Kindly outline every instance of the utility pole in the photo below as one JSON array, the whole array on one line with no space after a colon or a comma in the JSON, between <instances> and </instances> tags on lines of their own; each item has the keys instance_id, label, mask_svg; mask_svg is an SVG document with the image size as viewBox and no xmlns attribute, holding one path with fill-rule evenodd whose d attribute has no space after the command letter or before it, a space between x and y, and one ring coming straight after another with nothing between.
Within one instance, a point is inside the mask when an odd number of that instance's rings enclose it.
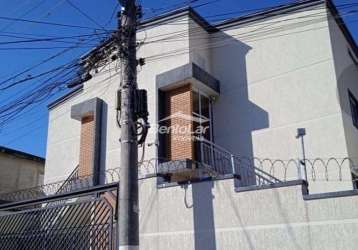
<instances>
[{"instance_id":1,"label":"utility pole","mask_svg":"<svg viewBox=\"0 0 358 250\"><path fill-rule=\"evenodd\" d=\"M120 88L120 98L121 118L120 122L121 130L121 150L120 173L118 207L118 228L119 250L135 250L139 249L139 216L138 193L138 152L137 131L136 127L137 121L137 117L135 114L135 94L137 90L137 77L136 38L137 18L138 8L134 0L118 0L123 7L120 14L119 26L119 57L121 61L121 66L122 76Z\"/></svg>"}]
</instances>

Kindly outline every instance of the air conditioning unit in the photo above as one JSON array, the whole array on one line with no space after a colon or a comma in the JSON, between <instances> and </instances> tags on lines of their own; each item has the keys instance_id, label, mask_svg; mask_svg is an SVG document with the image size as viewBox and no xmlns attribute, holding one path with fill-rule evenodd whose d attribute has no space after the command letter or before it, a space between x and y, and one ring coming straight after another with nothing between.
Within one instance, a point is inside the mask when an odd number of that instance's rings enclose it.
<instances>
[{"instance_id":1,"label":"air conditioning unit","mask_svg":"<svg viewBox=\"0 0 358 250\"><path fill-rule=\"evenodd\" d=\"M158 166L158 175L167 180L165 181L172 182L186 182L190 181L197 180L200 178L200 172L201 172L193 161L189 159L185 159L181 160L174 160L161 163Z\"/></svg>"}]
</instances>

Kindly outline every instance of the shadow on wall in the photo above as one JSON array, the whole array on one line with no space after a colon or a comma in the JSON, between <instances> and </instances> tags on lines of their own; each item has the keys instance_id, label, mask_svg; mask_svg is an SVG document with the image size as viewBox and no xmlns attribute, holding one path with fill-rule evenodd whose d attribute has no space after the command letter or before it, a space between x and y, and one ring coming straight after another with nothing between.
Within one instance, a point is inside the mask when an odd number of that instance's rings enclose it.
<instances>
[{"instance_id":1,"label":"shadow on wall","mask_svg":"<svg viewBox=\"0 0 358 250\"><path fill-rule=\"evenodd\" d=\"M108 107L107 103L103 101L102 105L101 120L101 128L100 135L101 133L100 148L100 156L99 173L104 173L106 169L106 161L107 141L107 135L108 111ZM99 184L105 184L106 180L105 181L106 176L104 175L100 175L99 180Z\"/></svg>"},{"instance_id":2,"label":"shadow on wall","mask_svg":"<svg viewBox=\"0 0 358 250\"><path fill-rule=\"evenodd\" d=\"M285 226L285 231L287 234L287 236L292 247L292 249L301 250L310 250L312 249L311 228L308 226L305 232L307 235L308 240L309 244L304 244L304 247L302 246L303 244L301 237L298 232L298 231L293 228L290 222L289 213L290 211L287 210L287 206L284 202L280 196L280 190L278 189L273 189L274 195L274 199L276 199L272 202L275 202L277 206L277 210L276 210L282 220L282 221ZM308 222L308 212L307 214L305 210L306 221L300 221L303 222Z\"/></svg>"},{"instance_id":3,"label":"shadow on wall","mask_svg":"<svg viewBox=\"0 0 358 250\"><path fill-rule=\"evenodd\" d=\"M353 124L350 104L349 97L349 91L358 101L358 84L357 86L358 72L356 64L352 64L344 69L338 78L337 82L338 90L338 96L341 109L344 116L344 125L346 137L347 144L358 143L358 135L357 131L353 128ZM352 159L358 156L358 151L355 150L355 152L349 152ZM352 142L352 140L356 140L356 142ZM348 151L350 148L348 144ZM354 129L353 131L350 129Z\"/></svg>"},{"instance_id":4,"label":"shadow on wall","mask_svg":"<svg viewBox=\"0 0 358 250\"><path fill-rule=\"evenodd\" d=\"M221 92L220 96L213 106L214 112L214 138L216 143L226 148L236 155L250 159L254 158L252 135L252 131L263 129L269 127L269 116L267 112L249 100L248 84L246 64L246 57L251 47L226 34L221 31L212 41L213 44L217 44L217 41L222 40L226 41L224 46L218 46L212 49L212 67L214 75L221 81ZM255 183L255 179L247 181L249 183ZM238 181L234 185L239 186ZM254 166L253 163L248 165Z\"/></svg>"},{"instance_id":5,"label":"shadow on wall","mask_svg":"<svg viewBox=\"0 0 358 250\"><path fill-rule=\"evenodd\" d=\"M358 86L356 80L358 78L358 74L357 65L353 64L344 69L340 75L337 80L338 94L339 102L342 113L343 124L346 144L347 148L348 157L349 157L351 161L349 165L343 165L342 171L342 178L346 180L352 179L351 167L357 169L358 157L358 135L357 128L353 124L352 113L350 103L350 98L354 98L358 101ZM353 189L356 184L352 182ZM347 185L350 185L350 181L347 181Z\"/></svg>"},{"instance_id":6,"label":"shadow on wall","mask_svg":"<svg viewBox=\"0 0 358 250\"><path fill-rule=\"evenodd\" d=\"M337 79L337 91L338 89L337 97L341 108L344 131L345 141L347 148L348 154L347 156L355 161L352 165L357 165L358 153L358 135L357 128L353 127L352 115L349 98L349 90L358 101L358 88L357 81L358 77L357 62L357 57L354 52L354 50L349 50L347 44L347 40L341 36L341 31L337 26L337 20L331 17L328 21L329 25L329 31L332 49L334 66ZM343 178L351 179L352 176L349 168L354 166L347 166L343 174ZM353 188L354 184L352 184Z\"/></svg>"},{"instance_id":7,"label":"shadow on wall","mask_svg":"<svg viewBox=\"0 0 358 250\"><path fill-rule=\"evenodd\" d=\"M216 242L215 227L213 205L213 201L214 197L212 192L213 186L212 180L207 182L203 182L196 184L192 184L192 199L193 203L190 207L186 204L187 208L193 208L194 231L195 249L198 250L216 250Z\"/></svg>"}]
</instances>

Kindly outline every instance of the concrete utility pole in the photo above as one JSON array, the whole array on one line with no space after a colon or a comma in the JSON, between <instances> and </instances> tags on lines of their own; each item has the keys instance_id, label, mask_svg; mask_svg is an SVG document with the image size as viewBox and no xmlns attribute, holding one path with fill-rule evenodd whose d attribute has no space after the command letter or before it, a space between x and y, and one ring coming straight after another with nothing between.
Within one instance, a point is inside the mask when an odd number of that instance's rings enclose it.
<instances>
[{"instance_id":1,"label":"concrete utility pole","mask_svg":"<svg viewBox=\"0 0 358 250\"><path fill-rule=\"evenodd\" d=\"M136 38L137 16L138 8L134 0L120 0L119 2L123 7L120 15L119 26L119 55L121 62L121 66L122 76L120 90L121 88L121 118L120 122L121 126L121 153L120 172L118 221L119 229L118 237L120 250L135 250L139 249L139 217L138 194L138 148L136 124L137 118L134 111L135 99L135 95L137 88L137 77Z\"/></svg>"}]
</instances>

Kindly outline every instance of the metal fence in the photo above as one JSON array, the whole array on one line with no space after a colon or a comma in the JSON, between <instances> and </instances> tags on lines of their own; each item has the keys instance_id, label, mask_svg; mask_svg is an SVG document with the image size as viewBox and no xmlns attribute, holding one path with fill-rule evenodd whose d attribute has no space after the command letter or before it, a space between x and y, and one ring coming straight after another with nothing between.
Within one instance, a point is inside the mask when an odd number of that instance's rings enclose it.
<instances>
[{"instance_id":1,"label":"metal fence","mask_svg":"<svg viewBox=\"0 0 358 250\"><path fill-rule=\"evenodd\" d=\"M239 156L234 155L225 149L213 143L202 138L198 138L196 144L201 156L199 158L202 163L212 166L215 172L219 175L224 175L230 173L241 177L241 185L263 185L294 180L306 179L309 182L352 182L358 184L358 159L348 158L349 157L339 158L336 157L324 158L317 157L317 158L301 160L302 159L290 159L286 160Z\"/></svg>"},{"instance_id":2,"label":"metal fence","mask_svg":"<svg viewBox=\"0 0 358 250\"><path fill-rule=\"evenodd\" d=\"M203 141L200 146L203 153L201 158L194 162L204 175L215 178L228 175L232 175L238 178L239 186L258 186L294 180L305 179L306 174L308 183L319 182L353 182L358 188L358 175L352 174L357 167L354 160L350 158L323 158L307 159L304 161L297 159L284 160L280 159L256 158L242 157L236 156L227 151L219 146L209 142ZM78 190L84 190L93 186L93 175L87 176L77 176L66 180L26 189L8 193L0 193L0 200L11 202L25 200L29 200L41 197L46 197L60 193L67 193ZM139 179L161 176L167 166L167 172L172 171L174 166L179 170L186 168L185 161L173 161L169 164L161 164L168 160L155 158L140 162L138 168L138 175ZM100 173L100 184L115 183L119 181L120 172L120 168L109 169ZM159 163L161 170L158 170Z\"/></svg>"},{"instance_id":3,"label":"metal fence","mask_svg":"<svg viewBox=\"0 0 358 250\"><path fill-rule=\"evenodd\" d=\"M113 249L114 242L112 237L114 228L114 218L113 207L103 195L97 198L88 196L86 197L76 198L75 201L68 199L66 202L59 205L53 205L45 202L30 209L8 209L0 215L0 249L77 249Z\"/></svg>"},{"instance_id":4,"label":"metal fence","mask_svg":"<svg viewBox=\"0 0 358 250\"><path fill-rule=\"evenodd\" d=\"M0 193L0 200L10 202L25 200L29 200L38 198L42 197L46 197L57 194L68 193L75 191L84 190L90 187L93 187L93 175L79 176L75 173L76 168L69 177L72 177L65 180L51 183L30 188L4 193ZM100 184L107 184L117 182L119 181L119 168L114 169L109 169L100 173Z\"/></svg>"},{"instance_id":5,"label":"metal fence","mask_svg":"<svg viewBox=\"0 0 358 250\"><path fill-rule=\"evenodd\" d=\"M307 179L310 181L352 181L357 180L353 173L357 165L355 160L351 158L337 158L333 157L329 158L317 158L301 160L299 159L290 159L286 160L262 158L250 158L240 157L241 166L246 166L248 167L253 165L257 168L262 170L284 181L295 179L305 179L305 170L307 173Z\"/></svg>"},{"instance_id":6,"label":"metal fence","mask_svg":"<svg viewBox=\"0 0 358 250\"><path fill-rule=\"evenodd\" d=\"M100 174L100 181L104 187L93 186L93 176L79 176L74 172L67 180L6 194L0 194L0 199L10 202L0 206L0 249L113 249L114 245L113 237L117 202L117 192L120 168L106 170ZM352 173L356 166L353 160L348 158L307 159L303 162L297 159L285 160L280 160L240 157L235 156L215 144L205 143L201 160L195 163L204 173L214 178L229 174L235 175L240 186L257 186L268 185L285 181L301 179L305 176L304 171L307 171L308 182L323 181L353 182L357 180ZM139 162L139 179L159 176L158 167L160 158ZM180 170L186 163L182 161L174 161Z\"/></svg>"},{"instance_id":7,"label":"metal fence","mask_svg":"<svg viewBox=\"0 0 358 250\"><path fill-rule=\"evenodd\" d=\"M287 160L263 158L252 158L235 156L225 151L220 150L214 146L208 146L204 146L206 152L201 160L203 162L197 162L198 166L206 169L205 172L214 177L230 174L240 176L243 184L249 184L256 180L255 185L262 185L293 180L305 179L305 168L307 172L308 181L313 182L331 182L358 181L358 178L351 174L356 165L354 159L348 158L323 158L307 159L304 161L297 159L291 159ZM141 176L144 176L152 174L156 176L158 163L166 159L151 159L141 163L139 171ZM174 161L170 166L176 165L178 169L183 168L183 161ZM161 168L166 166L162 163Z\"/></svg>"}]
</instances>

